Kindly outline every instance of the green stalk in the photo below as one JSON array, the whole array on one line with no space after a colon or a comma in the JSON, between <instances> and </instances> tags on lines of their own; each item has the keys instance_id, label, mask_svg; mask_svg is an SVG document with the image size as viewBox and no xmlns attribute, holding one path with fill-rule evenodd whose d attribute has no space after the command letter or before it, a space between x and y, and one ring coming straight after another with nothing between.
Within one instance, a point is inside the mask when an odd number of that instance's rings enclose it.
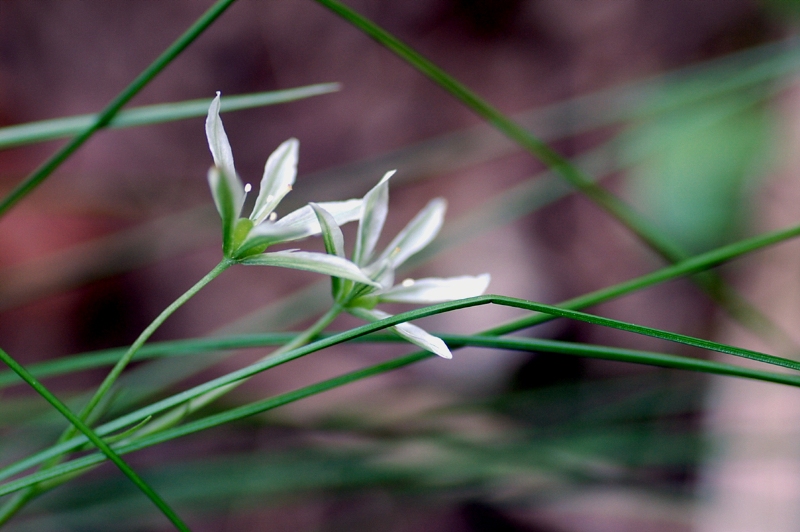
<instances>
[{"instance_id":1,"label":"green stalk","mask_svg":"<svg viewBox=\"0 0 800 532\"><path fill-rule=\"evenodd\" d=\"M104 441L63 403L22 366L3 350L0 348L0 359L5 363L70 422L75 429L81 432L139 488L160 510L175 526L178 530L189 531L188 527L162 498ZM25 503L15 499L15 503L8 508L14 512L0 511L0 525L13 515Z\"/></svg>"},{"instance_id":2,"label":"green stalk","mask_svg":"<svg viewBox=\"0 0 800 532\"><path fill-rule=\"evenodd\" d=\"M702 360L681 356L548 340L520 338L499 338L485 334L472 336L442 335L454 348L467 345L527 351L544 351L579 356L644 364L730 376L746 378L800 387L800 376L746 368L719 362ZM177 438L250 416L372 376L400 368L433 356L430 352L420 351L349 373L296 390L193 421L119 446L117 450L122 454L139 450ZM104 460L101 455L96 454L76 459L48 470L35 473L0 486L0 496L22 489L32 484L59 478L99 464Z\"/></svg>"},{"instance_id":3,"label":"green stalk","mask_svg":"<svg viewBox=\"0 0 800 532\"><path fill-rule=\"evenodd\" d=\"M106 377L94 395L80 413L81 419L86 419L106 395L136 353L156 330L179 308L204 287L234 263L228 259L224 259L212 269L209 273L162 311L139 336L115 365Z\"/></svg>"},{"instance_id":4,"label":"green stalk","mask_svg":"<svg viewBox=\"0 0 800 532\"><path fill-rule=\"evenodd\" d=\"M244 383L246 379L243 379L220 387L192 399L186 403L178 407L147 424L140 430L136 431L135 437L139 437L164 430L175 425L187 416L219 398ZM260 362L283 355L307 344L318 336L343 310L340 305L334 304L329 310L307 329L296 336L284 345L259 361Z\"/></svg>"},{"instance_id":5,"label":"green stalk","mask_svg":"<svg viewBox=\"0 0 800 532\"><path fill-rule=\"evenodd\" d=\"M0 127L0 150L16 146L24 145L62 138L78 134L98 120L99 114L86 114L33 122L4 127ZM107 128L122 128L142 126L206 116L208 110L210 98L192 100L143 106L121 111L107 124ZM220 112L226 112L288 102L338 91L341 87L336 83L324 83L283 90L227 96L221 104Z\"/></svg>"},{"instance_id":6,"label":"green stalk","mask_svg":"<svg viewBox=\"0 0 800 532\"><path fill-rule=\"evenodd\" d=\"M77 418L83 423L93 414L98 404L104 399L119 376L127 366L138 351L150 337L163 323L170 316L200 290L234 263L228 259L224 259L205 276L160 313L140 335L116 363L87 404L81 411ZM0 524L11 517L29 501L40 493L39 488L33 486L0 507ZM64 431L58 441L59 444L69 440L75 435L76 425L72 425ZM60 460L60 456L54 456L42 466L46 469L55 466Z\"/></svg>"},{"instance_id":7,"label":"green stalk","mask_svg":"<svg viewBox=\"0 0 800 532\"><path fill-rule=\"evenodd\" d=\"M59 150L9 193L0 203L0 218L4 215L9 209L39 185L91 137L99 130L107 126L122 107L138 93L215 21L235 0L218 0L147 68L142 72L115 98L98 115L93 123Z\"/></svg>"},{"instance_id":8,"label":"green stalk","mask_svg":"<svg viewBox=\"0 0 800 532\"><path fill-rule=\"evenodd\" d=\"M375 332L405 322L453 310L489 304L495 304L539 312L613 328L728 354L800 371L800 362L746 349L634 324L511 297L491 295L484 295L430 306L420 309L401 313L386 319L364 325L314 342L283 354L270 356L266 359L174 395L120 417L97 428L96 433L103 435L130 427L146 418L183 404L206 393L319 350ZM76 448L85 443L83 437L76 437L56 445L0 470L0 479L8 478L55 456L59 456ZM491 330L483 334L493 335ZM423 353L420 359L428 355Z\"/></svg>"}]
</instances>

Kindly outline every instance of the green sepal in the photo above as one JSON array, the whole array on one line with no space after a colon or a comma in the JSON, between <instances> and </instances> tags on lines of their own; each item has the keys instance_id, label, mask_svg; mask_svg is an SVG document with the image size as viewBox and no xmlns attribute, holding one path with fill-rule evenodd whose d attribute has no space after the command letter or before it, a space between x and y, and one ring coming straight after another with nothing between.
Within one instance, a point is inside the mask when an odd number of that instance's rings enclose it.
<instances>
[{"instance_id":1,"label":"green sepal","mask_svg":"<svg viewBox=\"0 0 800 532\"><path fill-rule=\"evenodd\" d=\"M235 222L231 242L231 248L230 255L225 255L231 258L235 255L240 256L239 250L245 241L249 233L253 227L253 222L247 218L240 218Z\"/></svg>"},{"instance_id":2,"label":"green sepal","mask_svg":"<svg viewBox=\"0 0 800 532\"><path fill-rule=\"evenodd\" d=\"M379 300L378 296L372 295L365 295L356 298L349 302L347 305L348 308L361 308L369 310L373 309L378 304Z\"/></svg>"}]
</instances>

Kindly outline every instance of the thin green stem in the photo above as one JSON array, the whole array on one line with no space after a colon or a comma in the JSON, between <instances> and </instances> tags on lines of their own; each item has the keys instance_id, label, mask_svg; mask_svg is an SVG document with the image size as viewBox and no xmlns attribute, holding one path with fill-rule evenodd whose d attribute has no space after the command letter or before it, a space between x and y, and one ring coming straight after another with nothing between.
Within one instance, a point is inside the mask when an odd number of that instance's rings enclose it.
<instances>
[{"instance_id":1,"label":"thin green stem","mask_svg":"<svg viewBox=\"0 0 800 532\"><path fill-rule=\"evenodd\" d=\"M21 365L0 348L0 359L5 363L70 422L75 429L81 432L139 488L160 510L173 524L178 530L189 531L188 527L164 500L103 440L64 404ZM20 509L23 505L18 502L11 507L16 511ZM14 513L4 512L7 519Z\"/></svg>"},{"instance_id":2,"label":"thin green stem","mask_svg":"<svg viewBox=\"0 0 800 532\"><path fill-rule=\"evenodd\" d=\"M99 113L93 123L59 150L9 193L0 203L0 218L4 215L9 209L39 185L91 137L99 130L107 126L120 109L138 93L215 21L235 0L218 0L151 64Z\"/></svg>"},{"instance_id":3,"label":"thin green stem","mask_svg":"<svg viewBox=\"0 0 800 532\"><path fill-rule=\"evenodd\" d=\"M224 259L205 276L160 313L140 335L116 363L87 404L81 411L78 418L82 423L92 415L98 405L107 395L113 385L138 351L155 331L179 308L204 287L234 263L228 259ZM41 492L35 485L0 507L0 524L11 517L29 501ZM62 443L73 437L77 427L73 424L64 431L57 443ZM55 456L43 465L44 469L52 467L60 461L60 456Z\"/></svg>"},{"instance_id":4,"label":"thin green stem","mask_svg":"<svg viewBox=\"0 0 800 532\"><path fill-rule=\"evenodd\" d=\"M439 304L400 314L346 331L279 355L275 355L246 367L189 389L120 417L97 428L97 433L103 435L132 426L144 419L185 403L208 392L325 348L373 333L401 323L449 311L488 304L495 304L550 314L653 337L728 354L800 371L800 362L770 355L755 351L634 324L511 297L491 295L485 295ZM6 467L0 470L0 479L8 478L55 456L59 456L76 448L85 443L83 438L75 437ZM492 331L486 331L484 335L491 335ZM428 356L424 352L419 359Z\"/></svg>"},{"instance_id":5,"label":"thin green stem","mask_svg":"<svg viewBox=\"0 0 800 532\"><path fill-rule=\"evenodd\" d=\"M179 308L204 287L234 263L228 259L224 259L212 269L209 273L162 311L139 336L115 365L103 381L94 395L80 413L81 419L86 419L93 411L110 390L117 379L136 353L159 327Z\"/></svg>"},{"instance_id":6,"label":"thin green stem","mask_svg":"<svg viewBox=\"0 0 800 532\"><path fill-rule=\"evenodd\" d=\"M746 368L720 362L701 360L683 356L546 340L521 338L499 338L485 334L472 336L442 335L454 349L467 345L527 351L544 351L579 356L644 364L730 376L746 378L800 387L800 376ZM296 390L206 417L120 445L117 450L121 453L131 452L270 410L359 380L400 368L433 356L430 352L420 351L349 373ZM46 471L40 472L0 485L0 496L22 489L31 484L58 478L63 475L69 475L103 462L103 457L97 454L80 458Z\"/></svg>"},{"instance_id":7,"label":"thin green stem","mask_svg":"<svg viewBox=\"0 0 800 532\"><path fill-rule=\"evenodd\" d=\"M140 430L135 433L136 437L161 431L175 425L187 416L219 398L244 383L246 379L243 379L220 387L194 398L182 405L177 407L158 418L148 423ZM343 310L340 305L334 304L329 310L307 329L293 338L284 345L262 359L261 362L281 356L305 345L316 338Z\"/></svg>"}]
</instances>

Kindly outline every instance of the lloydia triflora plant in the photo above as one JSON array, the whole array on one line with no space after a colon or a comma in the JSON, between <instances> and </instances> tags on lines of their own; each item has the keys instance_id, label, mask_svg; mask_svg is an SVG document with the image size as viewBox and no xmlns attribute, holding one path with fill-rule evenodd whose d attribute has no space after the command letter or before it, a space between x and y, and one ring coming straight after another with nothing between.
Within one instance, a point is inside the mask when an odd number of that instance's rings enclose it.
<instances>
[{"instance_id":1,"label":"lloydia triflora plant","mask_svg":"<svg viewBox=\"0 0 800 532\"><path fill-rule=\"evenodd\" d=\"M274 209L291 188L295 181L299 142L295 139L286 140L268 157L258 195L249 218L241 218L240 214L250 185L244 186L235 171L231 148L219 116L220 98L219 92L210 107L205 129L215 165L209 171L208 180L223 225L223 251L227 259L242 264L274 265L309 270L331 275L336 311L343 310L370 321L375 321L391 316L373 307L380 302L429 304L482 295L490 280L488 274L447 278L408 279L393 287L395 270L409 258L430 243L442 226L446 205L443 198L435 198L402 230L382 253L373 259L373 254L388 212L388 182L394 171L388 172L364 198L335 202L312 203L278 219ZM442 340L411 324L404 323L392 327L400 336L421 347L445 358L453 357ZM293 250L265 253L265 249L272 244L293 241L322 232L325 238L327 254ZM343 237L338 225L355 220L359 222L352 262L345 257Z\"/></svg>"},{"instance_id":2,"label":"lloydia triflora plant","mask_svg":"<svg viewBox=\"0 0 800 532\"><path fill-rule=\"evenodd\" d=\"M391 316L373 307L382 302L410 303L426 305L481 295L486 289L490 280L489 274L443 278L406 279L395 286L395 272L406 260L429 244L437 234L442 225L446 206L445 200L441 198L432 199L390 243L380 254L375 255L375 248L383 227L388 210L388 182L394 171L387 173L374 188L367 193L363 199L352 260L373 283L364 283L356 280L332 278L332 292L337 305L352 314L368 321L377 321ZM334 214L329 212L324 204L312 204L320 223L328 253L339 258L345 258L343 236ZM402 323L393 327L394 331L412 343L445 358L452 358L451 352L442 340L409 323Z\"/></svg>"}]
</instances>

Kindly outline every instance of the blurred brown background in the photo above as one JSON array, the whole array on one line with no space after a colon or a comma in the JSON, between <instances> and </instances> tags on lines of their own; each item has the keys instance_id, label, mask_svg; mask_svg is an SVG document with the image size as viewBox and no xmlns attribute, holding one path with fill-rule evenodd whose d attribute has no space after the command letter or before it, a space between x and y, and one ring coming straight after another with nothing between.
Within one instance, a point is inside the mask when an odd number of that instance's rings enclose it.
<instances>
[{"instance_id":1,"label":"blurred brown background","mask_svg":"<svg viewBox=\"0 0 800 532\"><path fill-rule=\"evenodd\" d=\"M402 481L331 483L283 499L259 492L225 501L197 530L528 530L533 531L734 530L712 503L715 477L703 467L708 380L622 365L550 357L466 350L450 363L436 360L289 407L259 421L170 444L136 459L145 470L173 457L201 460L209 456L277 456L289 448L355 449L375 445L381 460L406 464L430 459L409 433L447 430L478 441L519 437L518 426L544 431L538 408L548 408L556 422L578 419L598 389L580 399L581 383L616 382L621 389L648 388L653 374L667 388L663 400L689 397L686 410L655 416L672 430L693 434L692 460L621 473L611 457L577 461L573 469L564 465L528 477L496 472L460 483L443 480L404 490ZM462 220L487 200L541 172L542 165L489 132L475 115L405 63L314 2L296 0L238 1L129 105L133 106L280 89L322 82L341 82L342 91L292 103L222 115L240 174L254 184L269 153L288 136L301 142L298 181L279 213L308 202L361 196L386 170L397 167L386 235L391 235L434 195L449 200L448 220ZM167 124L99 133L41 186L0 221L0 346L25 364L130 343L154 316L219 261L219 231L205 177L210 162L201 118ZM610 90L663 73L789 37L795 28L790 4L738 0L424 0L412 2L352 1L348 4L412 46L503 111L514 115L601 90ZM97 111L103 107L208 7L208 2L1 1L0 6L0 126ZM571 196L447 250L414 272L419 275L493 274L491 292L553 303L642 274L661 264L622 227L583 198ZM299 325L262 309L315 282L307 273L236 267L201 293L166 323L153 340L206 336L222 329L245 331L296 329ZM676 282L593 309L605 316L733 343L713 305L689 282ZM737 228L697 245L704 249L760 228L784 226L797 219L769 216L796 186L782 156L792 152L791 129L798 105L790 87L761 108L786 120L771 122L778 132L767 188L756 185ZM255 379L225 401L253 400L386 359L387 353L359 346L318 354ZM604 111L601 99L594 109L566 110L541 124L559 152L572 158L615 138L627 124L582 127ZM18 529L89 530L68 504L87 507L83 515L129 515L114 505L58 499L57 492L17 522ZM688 352L658 342L586 326L559 322L543 327L538 335L636 348ZM60 145L54 142L0 151L0 190L10 190ZM471 333L519 314L508 310L484 308L425 322L428 329ZM769 521L797 501L796 476L788 475L785 505L747 513L762 530L793 530L799 521L792 516ZM542 389L562 390L523 415L474 403ZM63 394L76 393L103 373L91 372L52 381ZM604 185L631 200L637 197L620 171L603 171ZM233 369L263 353L245 353L202 375ZM0 400L11 405L26 393L20 387L0 391ZM660 446L643 437L619 455ZM351 428L325 424L338 418L359 420L358 431ZM181 504L201 514L199 501L187 495ZM793 305L781 315L791 333ZM474 145L451 136L471 131ZM158 525L157 518L129 529ZM21 434L4 426L6 439ZM497 146L485 154L474 146ZM611 153L628 153L617 144Z\"/></svg>"}]
</instances>

